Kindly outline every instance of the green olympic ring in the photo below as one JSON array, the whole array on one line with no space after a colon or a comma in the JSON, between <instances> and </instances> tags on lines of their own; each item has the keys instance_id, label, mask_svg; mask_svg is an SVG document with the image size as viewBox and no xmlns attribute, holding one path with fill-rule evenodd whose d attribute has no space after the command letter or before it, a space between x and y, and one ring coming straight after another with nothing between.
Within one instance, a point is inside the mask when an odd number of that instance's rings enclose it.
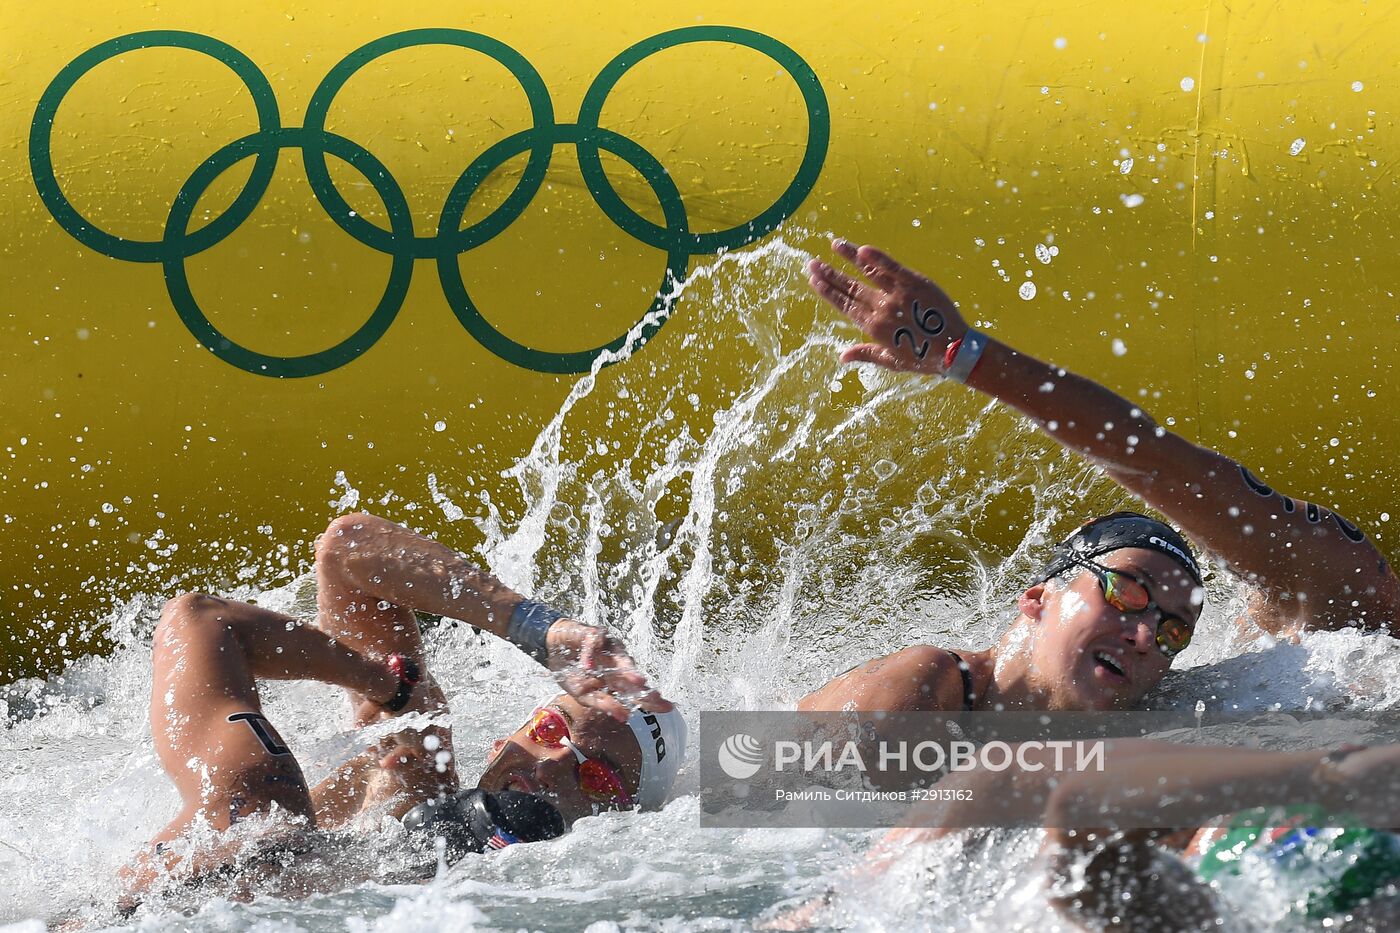
<instances>
[{"instance_id":1,"label":"green olympic ring","mask_svg":"<svg viewBox=\"0 0 1400 933\"><path fill-rule=\"evenodd\" d=\"M162 263L173 306L190 333L220 359L251 374L299 378L329 372L360 357L386 332L402 306L416 259L436 259L444 296L463 327L493 354L518 366L548 373L586 372L600 353L644 345L661 327L691 257L742 247L768 234L795 211L816 184L829 146L831 114L816 73L791 48L762 33L733 27L700 26L671 30L635 44L608 63L586 91L577 124L556 124L549 92L535 68L516 51L487 35L456 29L415 29L383 37L355 50L334 66L313 92L303 127L283 127L270 83L249 57L221 41L195 33L163 30L136 33L100 43L65 66L41 96L31 128L29 155L37 192L61 227L81 243L114 259ZM63 193L52 165L53 122L61 102L80 78L97 65L128 51L158 46L201 52L229 66L251 92L258 118L258 130L219 149L196 169L176 196L160 241L131 240L102 230L84 218ZM690 229L682 197L663 165L639 144L599 125L602 108L619 79L638 62L668 47L703 41L728 42L756 50L777 62L797 83L808 112L808 140L793 181L772 205L750 221L724 230L698 234ZM626 333L592 350L549 353L511 340L486 320L468 294L456 257L500 234L523 213L545 181L555 145L575 145L587 188L601 209L624 233L667 252L666 273L650 307ZM314 195L338 226L364 245L393 258L388 285L370 319L348 338L323 351L296 357L266 355L238 345L221 333L197 305L185 274L185 260L221 242L249 217L269 187L281 149L300 148ZM334 97L362 66L389 52L432 43L480 51L508 69L525 91L534 126L491 146L469 165L450 190L435 235L417 237L403 191L381 162L360 145L324 129ZM620 157L642 176L660 202L665 227L649 222L621 199L602 170L599 149ZM348 163L372 184L388 211L388 230L355 213L332 182L325 159L327 153ZM529 151L527 166L514 190L492 214L464 229L459 227L474 192L504 161ZM224 213L192 233L188 227L199 198L220 174L251 155L255 161L246 185Z\"/></svg>"},{"instance_id":2,"label":"green olympic ring","mask_svg":"<svg viewBox=\"0 0 1400 933\"><path fill-rule=\"evenodd\" d=\"M63 99L82 76L101 63L131 50L157 47L178 48L204 53L232 69L252 94L261 133L280 127L281 119L272 86L251 59L233 47L213 38L186 32L159 30L131 34L106 41L82 54L62 69L42 94L33 121L29 143L31 169L39 195L59 224L80 243L109 257L132 262L165 262L168 240L148 241L130 240L105 232L85 219L62 192L52 165L51 149L54 117ZM189 237L182 245L186 256L194 255L221 242L249 217L270 184L276 166L277 150L260 153L246 185L225 213Z\"/></svg>"},{"instance_id":3,"label":"green olympic ring","mask_svg":"<svg viewBox=\"0 0 1400 933\"><path fill-rule=\"evenodd\" d=\"M273 160L282 148L300 148L305 154L329 152L357 169L373 186L386 207L395 236L411 239L413 234L412 216L405 196L385 166L369 152L343 136L304 128L278 128L244 137L222 147L198 167L176 195L165 228L165 242L172 244L163 261L167 288L179 316L193 335L222 360L250 373L295 377L321 374L361 355L387 331L403 304L413 271L412 256L403 252L393 253L388 285L372 316L354 334L332 347L312 354L294 357L269 356L243 347L226 338L200 309L190 289L185 268L185 258L177 249L200 197L224 170L253 154L259 161L270 154Z\"/></svg>"},{"instance_id":4,"label":"green olympic ring","mask_svg":"<svg viewBox=\"0 0 1400 933\"><path fill-rule=\"evenodd\" d=\"M630 331L592 350L552 354L519 344L502 334L481 315L467 292L455 254L438 257L439 275L446 299L461 323L483 346L502 358L541 372L567 373L586 371L602 351L618 351L627 343ZM688 224L683 199L668 173L644 147L607 129L595 128L593 143L623 158L650 184L662 208L668 230L683 231ZM440 222L440 235L455 229L477 187L501 164L529 148L537 152L542 134L538 128L518 133L491 147L470 165L448 195ZM646 322L635 340L639 346L649 340L664 322L671 289L683 279L691 254L681 247L678 235L669 247L666 274L654 300L641 320ZM566 142L578 145L586 130L582 125L555 125L552 138L544 138L549 147Z\"/></svg>"}]
</instances>

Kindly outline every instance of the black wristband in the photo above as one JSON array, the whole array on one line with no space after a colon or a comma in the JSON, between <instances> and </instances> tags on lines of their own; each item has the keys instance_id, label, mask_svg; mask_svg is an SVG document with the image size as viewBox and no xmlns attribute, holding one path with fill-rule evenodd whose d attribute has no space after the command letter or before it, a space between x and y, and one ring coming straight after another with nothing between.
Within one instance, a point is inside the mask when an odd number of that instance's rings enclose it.
<instances>
[{"instance_id":1,"label":"black wristband","mask_svg":"<svg viewBox=\"0 0 1400 933\"><path fill-rule=\"evenodd\" d=\"M401 654L394 654L388 658L388 668L399 678L395 693L381 705L390 712L400 712L407 706L415 687L421 679L421 670L416 662Z\"/></svg>"},{"instance_id":2,"label":"black wristband","mask_svg":"<svg viewBox=\"0 0 1400 933\"><path fill-rule=\"evenodd\" d=\"M564 617L563 613L543 603L524 598L511 613L505 637L528 655L546 666L548 661L547 632L555 622Z\"/></svg>"}]
</instances>

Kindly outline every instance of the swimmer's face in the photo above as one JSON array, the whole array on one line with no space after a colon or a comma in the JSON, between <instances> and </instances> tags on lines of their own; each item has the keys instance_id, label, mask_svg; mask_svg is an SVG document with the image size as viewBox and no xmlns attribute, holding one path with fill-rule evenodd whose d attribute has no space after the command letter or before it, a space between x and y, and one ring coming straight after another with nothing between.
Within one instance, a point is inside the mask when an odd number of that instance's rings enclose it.
<instances>
[{"instance_id":1,"label":"swimmer's face","mask_svg":"<svg viewBox=\"0 0 1400 933\"><path fill-rule=\"evenodd\" d=\"M1156 646L1158 612L1126 613L1109 604L1095 574L1081 568L1064 583L1029 589L1023 597L1022 610L1037 623L1025 650L1031 651L1031 680L1047 696L1051 709L1115 710L1132 708L1161 680L1172 662ZM1174 560L1152 550L1131 548L1111 552L1094 559L1104 567L1125 572L1143 582L1160 610L1194 625L1201 611L1203 594L1192 579ZM1026 602L1039 589L1029 609Z\"/></svg>"},{"instance_id":2,"label":"swimmer's face","mask_svg":"<svg viewBox=\"0 0 1400 933\"><path fill-rule=\"evenodd\" d=\"M528 736L528 720L516 732L493 743L492 755L478 784L483 790L496 791L507 789L539 794L556 806L567 823L611 807L593 800L579 787L577 758L567 746L551 748L536 743ZM546 705L562 715L568 725L571 740L588 758L600 760L617 771L629 796L635 799L639 788L642 759L641 751L630 727L582 704L568 695L561 695Z\"/></svg>"}]
</instances>

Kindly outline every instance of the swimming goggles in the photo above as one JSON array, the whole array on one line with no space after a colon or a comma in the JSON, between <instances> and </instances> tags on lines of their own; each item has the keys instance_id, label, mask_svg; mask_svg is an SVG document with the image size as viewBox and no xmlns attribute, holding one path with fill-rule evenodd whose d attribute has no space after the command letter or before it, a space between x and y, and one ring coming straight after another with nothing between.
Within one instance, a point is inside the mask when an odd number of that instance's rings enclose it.
<instances>
[{"instance_id":1,"label":"swimming goggles","mask_svg":"<svg viewBox=\"0 0 1400 933\"><path fill-rule=\"evenodd\" d=\"M1169 659L1184 650L1191 642L1194 628L1181 618L1167 613L1155 603L1146 585L1133 575L1106 567L1078 555L1070 554L1069 561L1093 573L1099 584L1106 602L1114 608L1124 613L1134 615L1152 611L1158 616L1155 639L1159 651Z\"/></svg>"},{"instance_id":2,"label":"swimming goggles","mask_svg":"<svg viewBox=\"0 0 1400 933\"><path fill-rule=\"evenodd\" d=\"M584 794L594 802L628 809L634 804L618 771L599 759L587 757L572 739L568 723L561 713L551 707L542 707L535 712L526 729L527 735L531 741L545 748L554 749L567 746L575 756L578 785Z\"/></svg>"}]
</instances>

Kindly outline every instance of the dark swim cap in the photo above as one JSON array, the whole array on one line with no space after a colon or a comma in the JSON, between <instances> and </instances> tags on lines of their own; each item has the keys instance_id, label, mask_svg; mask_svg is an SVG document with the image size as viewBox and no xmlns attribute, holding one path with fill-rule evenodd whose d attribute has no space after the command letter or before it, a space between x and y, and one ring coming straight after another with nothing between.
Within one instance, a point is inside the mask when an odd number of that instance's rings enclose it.
<instances>
[{"instance_id":1,"label":"dark swim cap","mask_svg":"<svg viewBox=\"0 0 1400 933\"><path fill-rule=\"evenodd\" d=\"M1135 512L1119 511L1093 520L1080 527L1056 547L1050 560L1038 576L1039 583L1074 567L1074 557L1091 558L1125 548L1139 548L1155 551L1173 559L1185 570L1197 585L1203 586L1201 571L1190 545L1179 533L1164 523Z\"/></svg>"},{"instance_id":2,"label":"dark swim cap","mask_svg":"<svg viewBox=\"0 0 1400 933\"><path fill-rule=\"evenodd\" d=\"M512 844L549 840L565 833L564 821L556 807L538 796L512 791L489 792L474 788L447 797L427 801L412 808L403 818L403 824L409 831L443 839L446 845L446 858L451 862L473 853L481 853L489 849L500 849Z\"/></svg>"}]
</instances>

